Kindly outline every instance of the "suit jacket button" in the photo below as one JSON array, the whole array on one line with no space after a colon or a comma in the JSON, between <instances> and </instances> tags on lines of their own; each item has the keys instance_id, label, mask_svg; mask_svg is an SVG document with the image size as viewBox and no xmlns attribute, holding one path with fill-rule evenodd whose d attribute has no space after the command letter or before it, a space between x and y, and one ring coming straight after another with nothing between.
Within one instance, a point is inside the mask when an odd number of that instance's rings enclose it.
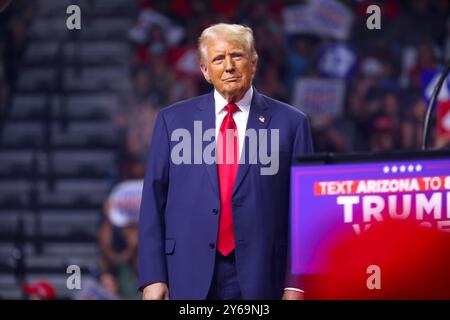
<instances>
[{"instance_id":1,"label":"suit jacket button","mask_svg":"<svg viewBox=\"0 0 450 320\"><path fill-rule=\"evenodd\" d=\"M215 243L209 243L209 248L211 249L215 249Z\"/></svg>"},{"instance_id":2,"label":"suit jacket button","mask_svg":"<svg viewBox=\"0 0 450 320\"><path fill-rule=\"evenodd\" d=\"M212 212L215 216L216 215L219 213L219 210L215 208L212 210Z\"/></svg>"}]
</instances>

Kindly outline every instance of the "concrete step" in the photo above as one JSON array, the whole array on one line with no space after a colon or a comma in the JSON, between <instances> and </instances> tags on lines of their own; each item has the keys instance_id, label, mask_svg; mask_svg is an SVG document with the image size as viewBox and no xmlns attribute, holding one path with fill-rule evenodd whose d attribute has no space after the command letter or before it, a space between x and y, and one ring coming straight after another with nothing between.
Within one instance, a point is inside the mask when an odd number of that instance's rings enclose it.
<instances>
[{"instance_id":1,"label":"concrete step","mask_svg":"<svg viewBox=\"0 0 450 320\"><path fill-rule=\"evenodd\" d=\"M93 40L108 39L126 39L127 32L133 25L136 20L132 17L106 16L90 17L87 15L81 17L81 30L68 30L66 24L67 16L64 9L63 14L51 17L39 17L35 19L29 29L29 37L34 40L41 39L57 39L61 40L66 39L73 39L73 37L77 37L80 39L89 39Z\"/></svg>"},{"instance_id":2,"label":"concrete step","mask_svg":"<svg viewBox=\"0 0 450 320\"><path fill-rule=\"evenodd\" d=\"M108 121L104 122L88 121L78 122L72 121L64 128L57 124L51 125L50 138L50 143L55 146L73 145L80 146L95 143L113 145L121 142L120 130ZM9 122L5 125L4 130L3 138L1 142L2 146L10 146L26 144L44 144L46 126L40 121L27 121L17 123Z\"/></svg>"},{"instance_id":3,"label":"concrete step","mask_svg":"<svg viewBox=\"0 0 450 320\"><path fill-rule=\"evenodd\" d=\"M99 90L120 88L123 82L128 76L128 71L126 66L118 66L114 65L106 66L91 66L84 68L66 67L61 70L62 74L59 74L58 65L54 64L55 65L26 67L21 68L18 79L17 86L18 90L35 90L45 92L48 90L55 90L61 86L64 90Z\"/></svg>"},{"instance_id":4,"label":"concrete step","mask_svg":"<svg viewBox=\"0 0 450 320\"><path fill-rule=\"evenodd\" d=\"M9 175L19 177L23 174L32 174L34 157L36 157L38 173L43 174L49 172L48 163L52 165L53 174L57 175L71 175L82 174L83 172L95 174L105 174L110 173L116 169L116 154L112 151L65 151L56 150L51 153L51 162L48 162L47 156L44 152L40 151L34 156L32 151L4 151L0 152L0 177L5 177Z\"/></svg>"},{"instance_id":5,"label":"concrete step","mask_svg":"<svg viewBox=\"0 0 450 320\"><path fill-rule=\"evenodd\" d=\"M54 242L47 242L43 244L43 250L42 255L55 256L68 259L78 257L90 258L94 258L98 256L99 250L95 241L89 240L90 241L78 242L60 242L62 241ZM2 241L0 244L0 257L6 257L11 255L15 247L12 241L8 242ZM33 243L25 243L24 249L26 256L33 256L35 255Z\"/></svg>"},{"instance_id":6,"label":"concrete step","mask_svg":"<svg viewBox=\"0 0 450 320\"><path fill-rule=\"evenodd\" d=\"M70 5L75 4L80 7L82 15L84 13L94 17L99 15L120 16L126 16L134 14L135 15L138 9L141 0L98 0L94 1L82 0L60 0L56 1L52 0L39 0L39 6L36 6L34 14L40 18L46 18L58 16L66 13L66 8Z\"/></svg>"},{"instance_id":7,"label":"concrete step","mask_svg":"<svg viewBox=\"0 0 450 320\"><path fill-rule=\"evenodd\" d=\"M91 214L67 213L54 211L52 212L41 212L40 219L41 232L42 236L59 237L74 235L85 235L89 237L95 238L97 234L101 217L101 213ZM9 234L12 238L16 233L20 217L17 211L10 210L6 212L0 211L0 232L4 238ZM23 218L25 236L29 237L35 235L36 219L34 213L30 212L27 214L23 214Z\"/></svg>"},{"instance_id":8,"label":"concrete step","mask_svg":"<svg viewBox=\"0 0 450 320\"><path fill-rule=\"evenodd\" d=\"M48 99L44 93L21 93L15 94L13 100L11 108L11 119L24 119L36 116L44 116L46 112L46 106L50 103L50 112L52 117L60 117L64 116L70 119L89 119L89 117L94 117L102 116L106 118L110 118L120 110L119 100L116 94L105 92L99 92L91 94L67 94L63 99L63 95L54 94Z\"/></svg>"},{"instance_id":9,"label":"concrete step","mask_svg":"<svg viewBox=\"0 0 450 320\"><path fill-rule=\"evenodd\" d=\"M70 42L62 46L63 54L62 58L65 64L88 64L92 66L98 64L103 66L109 63L112 65L119 63L124 63L128 62L132 54L132 48L127 42L121 41L110 41L106 40L100 41L87 41ZM25 53L24 62L25 66L34 65L44 65L46 64L53 65L57 63L60 47L60 42L51 40L53 41L34 41L29 44Z\"/></svg>"},{"instance_id":10,"label":"concrete step","mask_svg":"<svg viewBox=\"0 0 450 320\"><path fill-rule=\"evenodd\" d=\"M110 182L104 179L59 179L54 181L53 190L49 188L47 181L43 180L39 180L36 186L39 193L39 203L42 205L72 205L76 206L79 202L91 205L101 206L109 191L110 187ZM0 186L0 208L2 205L6 206L11 202L19 202L24 205L31 205L30 198L30 193L35 187L31 181L20 179L22 180L12 179L10 180L2 179Z\"/></svg>"}]
</instances>

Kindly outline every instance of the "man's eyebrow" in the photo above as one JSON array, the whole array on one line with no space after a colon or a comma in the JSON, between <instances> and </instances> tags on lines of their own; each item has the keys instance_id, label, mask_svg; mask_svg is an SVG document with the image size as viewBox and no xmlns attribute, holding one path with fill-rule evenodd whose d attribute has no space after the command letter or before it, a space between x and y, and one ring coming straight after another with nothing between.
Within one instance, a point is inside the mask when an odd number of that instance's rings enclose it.
<instances>
[{"instance_id":1,"label":"man's eyebrow","mask_svg":"<svg viewBox=\"0 0 450 320\"><path fill-rule=\"evenodd\" d=\"M220 53L216 54L215 54L212 56L212 60L216 60L216 59L224 57L224 54Z\"/></svg>"}]
</instances>

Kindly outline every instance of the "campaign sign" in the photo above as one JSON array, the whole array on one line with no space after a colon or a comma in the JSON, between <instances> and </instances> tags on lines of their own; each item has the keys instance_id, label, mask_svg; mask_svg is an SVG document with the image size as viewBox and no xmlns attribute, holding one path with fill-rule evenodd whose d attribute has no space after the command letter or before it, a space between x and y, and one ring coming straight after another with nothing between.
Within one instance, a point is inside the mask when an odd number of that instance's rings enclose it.
<instances>
[{"instance_id":1,"label":"campaign sign","mask_svg":"<svg viewBox=\"0 0 450 320\"><path fill-rule=\"evenodd\" d=\"M356 64L357 58L356 52L346 44L338 43L334 44L327 45L321 48L319 55L318 68L321 74L326 77L336 78L343 79L349 79L350 76Z\"/></svg>"},{"instance_id":2,"label":"campaign sign","mask_svg":"<svg viewBox=\"0 0 450 320\"><path fill-rule=\"evenodd\" d=\"M291 104L307 114L329 113L336 114L341 114L345 92L345 82L340 79L326 79L304 78L298 78L294 86L294 94L292 98Z\"/></svg>"},{"instance_id":3,"label":"campaign sign","mask_svg":"<svg viewBox=\"0 0 450 320\"><path fill-rule=\"evenodd\" d=\"M442 70L433 69L429 69L422 72L421 77L421 83L422 95L425 100L428 104L435 89L442 74ZM443 84L437 98L437 103L444 101L450 101L450 75L448 75Z\"/></svg>"},{"instance_id":4,"label":"campaign sign","mask_svg":"<svg viewBox=\"0 0 450 320\"><path fill-rule=\"evenodd\" d=\"M287 33L311 33L315 34L317 33L315 24L314 23L310 16L310 8L306 5L293 5L285 7L282 12L283 19L284 23L284 28Z\"/></svg>"},{"instance_id":5,"label":"campaign sign","mask_svg":"<svg viewBox=\"0 0 450 320\"><path fill-rule=\"evenodd\" d=\"M335 0L317 0L307 2L306 4L285 6L282 13L285 31L289 33L310 33L326 37L331 37L335 39L343 40L348 38L354 18L352 11L345 5Z\"/></svg>"},{"instance_id":6,"label":"campaign sign","mask_svg":"<svg viewBox=\"0 0 450 320\"><path fill-rule=\"evenodd\" d=\"M438 106L437 115L438 135L441 136L450 136L450 100L447 101L439 102Z\"/></svg>"},{"instance_id":7,"label":"campaign sign","mask_svg":"<svg viewBox=\"0 0 450 320\"><path fill-rule=\"evenodd\" d=\"M397 220L416 221L420 225L450 232L450 160L420 160L350 164L295 166L291 172L291 240L292 274L312 274L326 271L320 256L324 244L333 234L350 235L361 234L370 229L371 225L384 221Z\"/></svg>"},{"instance_id":8,"label":"campaign sign","mask_svg":"<svg viewBox=\"0 0 450 320\"><path fill-rule=\"evenodd\" d=\"M114 226L120 227L124 227L132 225L138 222L143 185L143 179L139 179L137 180L130 180L124 181L115 186L108 198L109 208L109 219Z\"/></svg>"},{"instance_id":9,"label":"campaign sign","mask_svg":"<svg viewBox=\"0 0 450 320\"><path fill-rule=\"evenodd\" d=\"M347 39L349 35L351 27L354 17L352 11L347 6L336 0L316 0L310 2L311 6L311 20L314 21L317 27L318 34L325 36L331 36L337 39Z\"/></svg>"}]
</instances>

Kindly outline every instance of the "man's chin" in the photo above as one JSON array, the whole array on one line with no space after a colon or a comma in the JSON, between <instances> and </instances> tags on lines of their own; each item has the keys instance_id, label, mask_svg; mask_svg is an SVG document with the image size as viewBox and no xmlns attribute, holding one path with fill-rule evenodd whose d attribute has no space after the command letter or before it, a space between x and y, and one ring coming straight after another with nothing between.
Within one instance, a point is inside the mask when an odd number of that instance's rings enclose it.
<instances>
[{"instance_id":1,"label":"man's chin","mask_svg":"<svg viewBox=\"0 0 450 320\"><path fill-rule=\"evenodd\" d=\"M230 93L237 93L235 94L241 93L247 91L245 87L246 86L239 82L231 82L233 83L229 83L224 86L223 87L224 91Z\"/></svg>"},{"instance_id":2,"label":"man's chin","mask_svg":"<svg viewBox=\"0 0 450 320\"><path fill-rule=\"evenodd\" d=\"M225 90L223 92L223 96L228 99L229 98L233 98L234 101L236 101L240 100L245 93L246 89L245 91L242 86L238 86L240 87L232 88L225 88Z\"/></svg>"}]
</instances>

